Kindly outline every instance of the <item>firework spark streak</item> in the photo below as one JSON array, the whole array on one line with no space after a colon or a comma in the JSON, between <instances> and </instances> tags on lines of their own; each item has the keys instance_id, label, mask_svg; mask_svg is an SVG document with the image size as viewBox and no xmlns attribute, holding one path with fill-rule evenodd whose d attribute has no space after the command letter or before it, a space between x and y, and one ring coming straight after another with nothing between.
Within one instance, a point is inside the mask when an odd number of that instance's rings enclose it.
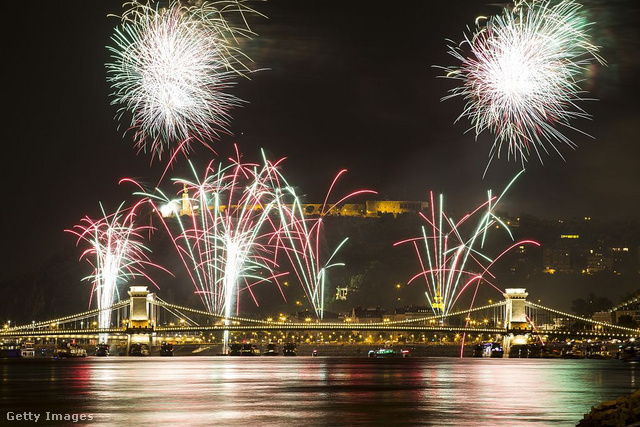
<instances>
[{"instance_id":1,"label":"firework spark streak","mask_svg":"<svg viewBox=\"0 0 640 427\"><path fill-rule=\"evenodd\" d=\"M319 217L306 217L298 196L279 171L283 159L276 162L269 161L263 156L262 164L242 162L240 153L236 152L236 158L232 158L228 166L211 161L201 179L193 167L194 180L174 179L183 189L181 200L168 197L158 188L152 194L143 190L140 194L147 198L158 213L175 246L206 309L227 318L238 312L239 292L247 292L258 305L251 287L264 282L275 283L284 299L284 293L278 279L289 273L283 270L290 268L300 283L318 317L323 318L324 290L327 270L339 264L332 261L342 242L323 263L321 254L322 218L349 197L369 191L363 190L352 193L330 206L326 203ZM175 216L175 220L166 220L170 216Z\"/></svg>"},{"instance_id":2,"label":"firework spark streak","mask_svg":"<svg viewBox=\"0 0 640 427\"><path fill-rule=\"evenodd\" d=\"M147 253L150 252L143 243L142 235L150 230L150 226L139 226L135 224L137 208L141 207L139 203L127 210L121 204L115 213L107 215L101 205L103 217L97 220L86 217L72 229L66 231L78 236L77 244L84 242L90 245L81 255L80 260L85 259L93 268L93 273L84 279L92 282L93 286L91 300L95 296L98 309L102 310L113 305L115 298L119 299L118 284L136 277L143 277L155 285L154 281L146 274L145 267L152 266L165 270L150 261ZM111 328L111 310L99 311L99 328ZM101 334L101 341L105 340L107 335Z\"/></svg>"},{"instance_id":3,"label":"firework spark streak","mask_svg":"<svg viewBox=\"0 0 640 427\"><path fill-rule=\"evenodd\" d=\"M111 53L111 62L107 64L108 80L112 88L112 104L120 106L116 117L121 121L127 112L131 115L130 129L134 131L133 138L138 148L160 158L165 151L169 152L170 163L179 152L188 153L191 142L198 141L208 146L209 141L218 137L220 133L229 133L228 126L230 119L229 110L242 102L226 91L233 83L233 78L250 71L244 63L248 60L237 47L237 38L251 35L248 28L231 27L226 18L231 14L239 15L245 25L244 13L253 11L242 5L242 1L202 2L200 6L187 6L178 1L171 0L166 8L135 2L130 3L112 37L114 47L108 47Z\"/></svg>"},{"instance_id":4,"label":"firework spark streak","mask_svg":"<svg viewBox=\"0 0 640 427\"><path fill-rule=\"evenodd\" d=\"M348 237L341 241L333 251L326 261L322 262L320 246L323 233L323 218L329 215L345 201L357 195L364 194L377 194L370 190L359 190L348 194L331 205L328 201L334 187L341 176L347 172L344 168L335 177L328 191L317 218L310 218L306 217L303 206L293 187L280 175L278 181L280 185L282 197L278 198L279 229L274 235L277 245L285 254L305 292L306 296L311 303L318 319L323 319L326 274L329 268L345 264L331 262L342 246L347 242Z\"/></svg>"},{"instance_id":5,"label":"firework spark streak","mask_svg":"<svg viewBox=\"0 0 640 427\"><path fill-rule=\"evenodd\" d=\"M500 196L494 196L489 192L487 201L458 221L447 216L444 211L444 200L442 194L439 198L437 210L432 192L430 199L431 212L429 216L421 213L422 218L427 222L428 226L422 226L422 236L398 242L394 245L409 244L414 248L421 270L409 280L409 284L420 278L425 280L427 290L425 294L435 316L441 316L443 321L465 290L469 287L484 282L503 293L492 281L496 277L489 271L493 264L512 249L521 245L528 244L539 246L537 242L525 240L514 243L493 259L481 252L488 231L498 225L509 231L507 226L494 212L505 193L522 172L519 173L511 182ZM462 227L468 220L479 215L480 219L468 237L463 237Z\"/></svg>"},{"instance_id":6,"label":"firework spark streak","mask_svg":"<svg viewBox=\"0 0 640 427\"><path fill-rule=\"evenodd\" d=\"M595 61L604 63L591 39L588 31L591 25L580 13L581 6L572 0L564 0L553 6L549 0L533 1L517 1L513 7L504 9L502 15L490 17L484 26L478 25L472 36L466 35L463 43L449 45L449 53L461 63L457 66L443 67L447 77L461 82L445 99L462 96L466 101L465 108L457 120L468 116L477 136L486 129L495 135L489 162L500 155L506 145L507 157L525 163L534 151L542 164L542 152L548 154L550 149L562 156L555 144L560 142L572 148L577 146L559 130L558 126L577 130L570 125L571 119L591 117L575 103L584 100L579 85L588 65Z\"/></svg>"}]
</instances>

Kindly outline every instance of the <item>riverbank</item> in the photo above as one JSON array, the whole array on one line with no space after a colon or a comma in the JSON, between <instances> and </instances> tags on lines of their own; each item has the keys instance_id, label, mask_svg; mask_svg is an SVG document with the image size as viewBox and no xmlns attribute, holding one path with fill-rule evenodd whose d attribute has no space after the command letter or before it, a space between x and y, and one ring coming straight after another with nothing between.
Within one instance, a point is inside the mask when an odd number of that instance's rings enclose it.
<instances>
[{"instance_id":1,"label":"riverbank","mask_svg":"<svg viewBox=\"0 0 640 427\"><path fill-rule=\"evenodd\" d=\"M577 425L577 427L600 427L604 426L619 427L640 427L640 390L629 396L623 396L611 401L604 402L597 407L592 407L590 412L586 414L583 419Z\"/></svg>"}]
</instances>

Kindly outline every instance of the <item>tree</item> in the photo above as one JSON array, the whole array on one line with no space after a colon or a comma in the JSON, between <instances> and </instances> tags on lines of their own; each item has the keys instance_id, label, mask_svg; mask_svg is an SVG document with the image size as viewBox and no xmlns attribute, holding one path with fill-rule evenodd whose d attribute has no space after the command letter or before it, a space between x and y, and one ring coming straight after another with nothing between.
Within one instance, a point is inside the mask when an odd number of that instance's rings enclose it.
<instances>
[{"instance_id":1,"label":"tree","mask_svg":"<svg viewBox=\"0 0 640 427\"><path fill-rule=\"evenodd\" d=\"M580 316L592 316L595 312L607 310L613 306L613 304L608 298L604 297L597 297L594 293L590 293L585 301L582 297L572 301L571 310Z\"/></svg>"},{"instance_id":2,"label":"tree","mask_svg":"<svg viewBox=\"0 0 640 427\"><path fill-rule=\"evenodd\" d=\"M575 313L580 316L583 316L587 314L588 308L588 304L586 300L582 298L579 298L572 301L571 310Z\"/></svg>"}]
</instances>

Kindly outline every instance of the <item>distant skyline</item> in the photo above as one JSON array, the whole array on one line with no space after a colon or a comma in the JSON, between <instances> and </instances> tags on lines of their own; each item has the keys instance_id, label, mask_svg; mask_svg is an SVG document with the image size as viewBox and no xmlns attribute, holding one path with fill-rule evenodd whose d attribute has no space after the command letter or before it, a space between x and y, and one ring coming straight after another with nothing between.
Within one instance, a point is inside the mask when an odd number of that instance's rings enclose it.
<instances>
[{"instance_id":1,"label":"distant skyline","mask_svg":"<svg viewBox=\"0 0 640 427\"><path fill-rule=\"evenodd\" d=\"M482 1L446 2L409 1L393 7L363 2L272 0L248 3L267 17L248 17L256 36L241 43L257 71L249 79L237 81L233 93L248 102L232 112L231 135L211 144L221 159L226 159L236 142L248 159L257 159L262 148L274 158L289 157L284 164L285 176L313 201L320 201L338 169L350 170L340 184L344 189L367 188L379 191L379 199L426 200L430 191L445 193L448 205L459 212L477 205L491 188L498 193L521 168L516 162L495 161L483 178L492 136L483 134L476 142L465 120L453 124L463 106L462 100L439 101L454 84L437 76L441 73L434 65L450 65L454 59L448 56L445 39L461 40L466 25L472 26L476 16L499 13L499 6ZM2 255L10 271L14 266L34 264L74 239L62 231L73 226L85 215L98 215L99 201L112 210L134 190L117 182L125 176L156 185L164 165L135 150L130 136L117 128L105 73L111 34L119 20L108 15L122 13L122 1L64 1L8 3L9 26L4 27L6 102L10 112L5 118L5 147L2 172L6 205L2 212ZM591 67L584 85L598 101L582 102L581 107L594 116L592 121L578 120L572 123L595 139L570 131L566 132L579 147L576 151L560 146L566 162L551 154L541 165L533 158L503 204L510 215L528 213L544 217L591 217L635 219L640 193L640 117L639 98L640 5L631 0L608 1L584 0L584 7L594 21L593 36L609 65ZM194 146L193 157L196 162L209 161L215 155L201 146ZM186 176L186 162L179 158L172 175ZM171 186L168 175L160 186L168 190Z\"/></svg>"}]
</instances>

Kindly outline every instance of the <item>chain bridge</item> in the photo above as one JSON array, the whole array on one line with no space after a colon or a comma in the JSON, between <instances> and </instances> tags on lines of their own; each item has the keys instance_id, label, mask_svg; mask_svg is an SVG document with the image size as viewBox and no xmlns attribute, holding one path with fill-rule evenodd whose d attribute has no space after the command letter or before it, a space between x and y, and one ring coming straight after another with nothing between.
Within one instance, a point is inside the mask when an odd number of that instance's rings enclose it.
<instances>
[{"instance_id":1,"label":"chain bridge","mask_svg":"<svg viewBox=\"0 0 640 427\"><path fill-rule=\"evenodd\" d=\"M341 333L354 337L375 333L393 333L423 340L436 334L443 336L474 336L479 339L502 339L506 346L524 342L530 338L538 338L542 341L553 340L626 340L640 337L640 329L633 329L578 316L528 301L525 289L505 289L504 300L474 308L436 315L423 315L399 319L389 316L378 319L361 319L345 317L339 320L317 319L292 320L283 316L276 319L258 319L238 316L228 317L193 308L172 304L149 292L146 286L132 286L128 292L130 297L102 310L94 309L62 317L20 325L5 326L0 332L0 339L39 340L51 341L72 339L92 342L105 341L130 344L135 342L153 345L165 341L219 343L224 332L231 333L231 339L244 339L260 335L274 337L278 334L288 340L301 340L316 333L315 337ZM99 315L110 311L111 328L100 328Z\"/></svg>"}]
</instances>

